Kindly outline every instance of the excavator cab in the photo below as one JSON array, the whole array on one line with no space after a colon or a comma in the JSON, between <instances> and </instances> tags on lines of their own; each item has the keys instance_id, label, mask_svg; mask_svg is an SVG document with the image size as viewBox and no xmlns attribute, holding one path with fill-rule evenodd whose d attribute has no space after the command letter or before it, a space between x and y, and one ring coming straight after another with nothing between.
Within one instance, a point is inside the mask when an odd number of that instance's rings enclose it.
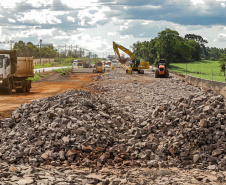
<instances>
[{"instance_id":1,"label":"excavator cab","mask_svg":"<svg viewBox=\"0 0 226 185\"><path fill-rule=\"evenodd\" d=\"M138 67L140 63L140 60L138 59L132 59L131 62L131 67L135 68L139 68Z\"/></svg>"}]
</instances>

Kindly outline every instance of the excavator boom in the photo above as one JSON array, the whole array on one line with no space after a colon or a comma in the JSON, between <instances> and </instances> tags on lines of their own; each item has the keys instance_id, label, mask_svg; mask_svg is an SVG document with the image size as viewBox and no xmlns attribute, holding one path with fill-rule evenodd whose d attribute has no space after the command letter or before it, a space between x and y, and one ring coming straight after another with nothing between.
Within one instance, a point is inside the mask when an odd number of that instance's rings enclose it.
<instances>
[{"instance_id":1,"label":"excavator boom","mask_svg":"<svg viewBox=\"0 0 226 185\"><path fill-rule=\"evenodd\" d=\"M125 64L126 60L121 59L119 51L119 48L121 50L130 56L131 59L135 59L134 55L131 51L117 43L113 41L113 48L118 57L118 59L120 63Z\"/></svg>"}]
</instances>

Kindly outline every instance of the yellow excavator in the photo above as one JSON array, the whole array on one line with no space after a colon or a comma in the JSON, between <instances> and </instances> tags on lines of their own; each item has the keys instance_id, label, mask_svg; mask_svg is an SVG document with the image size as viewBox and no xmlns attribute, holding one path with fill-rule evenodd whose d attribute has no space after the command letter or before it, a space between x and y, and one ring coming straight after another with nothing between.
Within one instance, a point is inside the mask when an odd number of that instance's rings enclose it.
<instances>
[{"instance_id":1,"label":"yellow excavator","mask_svg":"<svg viewBox=\"0 0 226 185\"><path fill-rule=\"evenodd\" d=\"M118 57L118 59L121 64L125 64L127 60L128 59L124 60L120 57L119 49L121 50L130 56L131 59L130 64L130 68L129 66L126 70L126 73L128 73L132 74L132 71L136 71L140 74L144 74L144 69L149 69L149 62L140 62L140 60L135 58L134 54L129 50L123 46L113 41L113 48Z\"/></svg>"}]
</instances>

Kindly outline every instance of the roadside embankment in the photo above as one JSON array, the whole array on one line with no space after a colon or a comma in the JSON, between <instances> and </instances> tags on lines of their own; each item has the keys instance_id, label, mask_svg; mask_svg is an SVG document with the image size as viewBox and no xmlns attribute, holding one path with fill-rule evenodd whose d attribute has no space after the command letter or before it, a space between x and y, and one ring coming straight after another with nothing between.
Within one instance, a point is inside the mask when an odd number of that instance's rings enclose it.
<instances>
[{"instance_id":1,"label":"roadside embankment","mask_svg":"<svg viewBox=\"0 0 226 185\"><path fill-rule=\"evenodd\" d=\"M224 96L225 99L226 97L226 83L222 82L213 81L199 78L188 75L187 75L185 79L185 81L189 83L190 84L200 87L204 88L205 89L210 89L214 92L223 96Z\"/></svg>"}]
</instances>

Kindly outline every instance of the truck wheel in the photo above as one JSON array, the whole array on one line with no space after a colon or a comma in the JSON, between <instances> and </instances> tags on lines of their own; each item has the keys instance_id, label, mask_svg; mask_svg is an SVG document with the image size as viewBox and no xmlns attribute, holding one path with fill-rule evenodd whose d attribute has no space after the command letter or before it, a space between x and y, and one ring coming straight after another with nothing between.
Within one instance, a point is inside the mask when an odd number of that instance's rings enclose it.
<instances>
[{"instance_id":1,"label":"truck wheel","mask_svg":"<svg viewBox=\"0 0 226 185\"><path fill-rule=\"evenodd\" d=\"M159 70L157 68L155 71L155 78L158 78L159 76Z\"/></svg>"},{"instance_id":2,"label":"truck wheel","mask_svg":"<svg viewBox=\"0 0 226 185\"><path fill-rule=\"evenodd\" d=\"M165 78L168 78L169 76L169 70L167 69L165 69Z\"/></svg>"},{"instance_id":3,"label":"truck wheel","mask_svg":"<svg viewBox=\"0 0 226 185\"><path fill-rule=\"evenodd\" d=\"M26 85L27 87L26 81L23 80L21 83L22 83L22 88L16 89L16 92L19 93L24 93L26 90Z\"/></svg>"},{"instance_id":4,"label":"truck wheel","mask_svg":"<svg viewBox=\"0 0 226 185\"><path fill-rule=\"evenodd\" d=\"M31 86L31 81L29 80L24 81L26 82L26 92L30 92Z\"/></svg>"},{"instance_id":5,"label":"truck wheel","mask_svg":"<svg viewBox=\"0 0 226 185\"><path fill-rule=\"evenodd\" d=\"M22 81L22 85L21 92L24 93L26 91L27 85L26 81Z\"/></svg>"},{"instance_id":6,"label":"truck wheel","mask_svg":"<svg viewBox=\"0 0 226 185\"><path fill-rule=\"evenodd\" d=\"M8 87L5 91L7 94L11 94L12 92L12 84L11 80L8 80Z\"/></svg>"}]
</instances>

